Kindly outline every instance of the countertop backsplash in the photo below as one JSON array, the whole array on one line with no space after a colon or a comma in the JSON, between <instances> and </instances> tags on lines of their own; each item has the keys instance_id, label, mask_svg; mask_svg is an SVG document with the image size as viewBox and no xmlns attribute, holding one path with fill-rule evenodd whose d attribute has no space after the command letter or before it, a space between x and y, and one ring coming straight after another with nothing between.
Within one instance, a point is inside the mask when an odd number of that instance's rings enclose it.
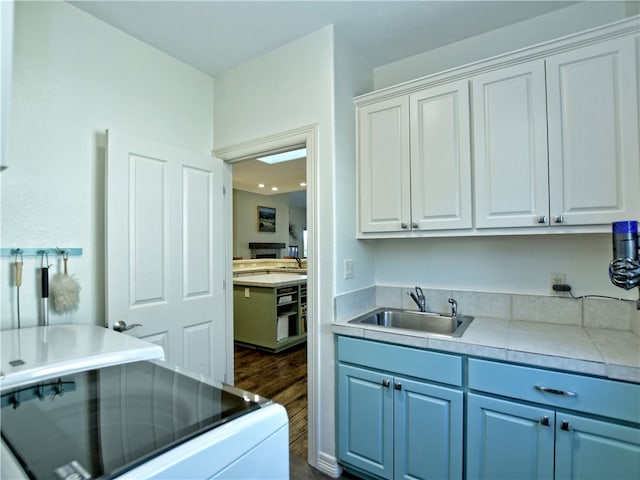
<instances>
[{"instance_id":1,"label":"countertop backsplash","mask_svg":"<svg viewBox=\"0 0 640 480\"><path fill-rule=\"evenodd\" d=\"M449 313L450 309L448 299L453 298L457 301L459 313L476 317L486 317L516 321L540 322L549 324L631 331L640 336L640 312L636 309L634 301L592 297L576 299L569 297L461 291L423 288L426 299L427 310L442 313ZM417 310L416 306L406 293L413 291L413 287L382 286L373 286L364 289L340 295L335 298L335 322L343 322L379 307L401 308Z\"/></svg>"}]
</instances>

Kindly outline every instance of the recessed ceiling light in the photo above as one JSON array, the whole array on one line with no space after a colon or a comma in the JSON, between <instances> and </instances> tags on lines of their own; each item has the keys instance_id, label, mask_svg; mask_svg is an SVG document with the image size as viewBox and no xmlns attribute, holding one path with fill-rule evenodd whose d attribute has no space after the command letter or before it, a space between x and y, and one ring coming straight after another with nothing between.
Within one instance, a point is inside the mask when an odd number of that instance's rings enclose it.
<instances>
[{"instance_id":1,"label":"recessed ceiling light","mask_svg":"<svg viewBox=\"0 0 640 480\"><path fill-rule=\"evenodd\" d=\"M262 157L259 157L256 159L265 163L272 164L305 158L306 156L306 148L299 149L290 151Z\"/></svg>"},{"instance_id":2,"label":"recessed ceiling light","mask_svg":"<svg viewBox=\"0 0 640 480\"><path fill-rule=\"evenodd\" d=\"M278 187L275 186L270 189L273 191L278 191Z\"/></svg>"},{"instance_id":3,"label":"recessed ceiling light","mask_svg":"<svg viewBox=\"0 0 640 480\"><path fill-rule=\"evenodd\" d=\"M258 183L258 188L263 188L266 186L262 183L260 183L259 185Z\"/></svg>"}]
</instances>

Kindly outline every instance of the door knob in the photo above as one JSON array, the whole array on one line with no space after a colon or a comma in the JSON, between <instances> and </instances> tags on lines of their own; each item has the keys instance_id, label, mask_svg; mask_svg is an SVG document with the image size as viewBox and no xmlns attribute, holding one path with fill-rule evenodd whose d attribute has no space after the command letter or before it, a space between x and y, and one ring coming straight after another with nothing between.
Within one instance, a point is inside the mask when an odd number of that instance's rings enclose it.
<instances>
[{"instance_id":1,"label":"door knob","mask_svg":"<svg viewBox=\"0 0 640 480\"><path fill-rule=\"evenodd\" d=\"M543 215L537 217L537 223L540 224L546 224L547 222L547 217Z\"/></svg>"},{"instance_id":2,"label":"door knob","mask_svg":"<svg viewBox=\"0 0 640 480\"><path fill-rule=\"evenodd\" d=\"M548 416L543 416L540 421L540 423L544 426L549 426L550 424L550 420Z\"/></svg>"},{"instance_id":3,"label":"door knob","mask_svg":"<svg viewBox=\"0 0 640 480\"><path fill-rule=\"evenodd\" d=\"M127 331L135 327L142 326L142 324L136 323L128 326L126 322L122 320L119 320L115 322L112 329L118 332L122 332Z\"/></svg>"}]
</instances>

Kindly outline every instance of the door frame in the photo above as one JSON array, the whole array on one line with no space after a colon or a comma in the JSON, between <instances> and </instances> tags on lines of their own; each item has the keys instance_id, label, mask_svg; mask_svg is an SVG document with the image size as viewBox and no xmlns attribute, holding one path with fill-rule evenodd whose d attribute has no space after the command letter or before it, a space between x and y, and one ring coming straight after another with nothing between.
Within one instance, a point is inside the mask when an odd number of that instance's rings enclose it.
<instances>
[{"instance_id":1,"label":"door frame","mask_svg":"<svg viewBox=\"0 0 640 480\"><path fill-rule=\"evenodd\" d=\"M309 294L307 300L307 365L308 461L311 465L318 465L318 416L317 412L319 403L318 347L319 329L318 312L319 284L318 279L319 265L317 251L319 227L317 213L317 191L318 175L317 148L318 128L317 124L313 124L213 150L213 155L225 161L224 185L227 193L225 197L225 228L227 232L225 240L225 248L227 259L232 257L232 226L233 222L232 203L232 163L253 158L257 155L276 153L297 146L306 145L307 151L306 167L307 187L307 221L308 239L307 286ZM227 287L225 292L226 320L226 327L230 340L230 347L227 353L227 379L233 379L233 287L232 262L227 262L225 269L225 280Z\"/></svg>"}]
</instances>

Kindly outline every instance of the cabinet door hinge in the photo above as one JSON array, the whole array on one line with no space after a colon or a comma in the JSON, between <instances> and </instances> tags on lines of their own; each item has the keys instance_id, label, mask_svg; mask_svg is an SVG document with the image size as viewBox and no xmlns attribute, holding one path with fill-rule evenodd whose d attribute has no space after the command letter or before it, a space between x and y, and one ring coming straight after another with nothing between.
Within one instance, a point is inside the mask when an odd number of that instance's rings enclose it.
<instances>
[{"instance_id":1,"label":"cabinet door hinge","mask_svg":"<svg viewBox=\"0 0 640 480\"><path fill-rule=\"evenodd\" d=\"M222 191L223 195L226 195L226 186L223 185L222 187Z\"/></svg>"},{"instance_id":2,"label":"cabinet door hinge","mask_svg":"<svg viewBox=\"0 0 640 480\"><path fill-rule=\"evenodd\" d=\"M224 280L222 281L223 285L223 290L226 290L226 280Z\"/></svg>"}]
</instances>

